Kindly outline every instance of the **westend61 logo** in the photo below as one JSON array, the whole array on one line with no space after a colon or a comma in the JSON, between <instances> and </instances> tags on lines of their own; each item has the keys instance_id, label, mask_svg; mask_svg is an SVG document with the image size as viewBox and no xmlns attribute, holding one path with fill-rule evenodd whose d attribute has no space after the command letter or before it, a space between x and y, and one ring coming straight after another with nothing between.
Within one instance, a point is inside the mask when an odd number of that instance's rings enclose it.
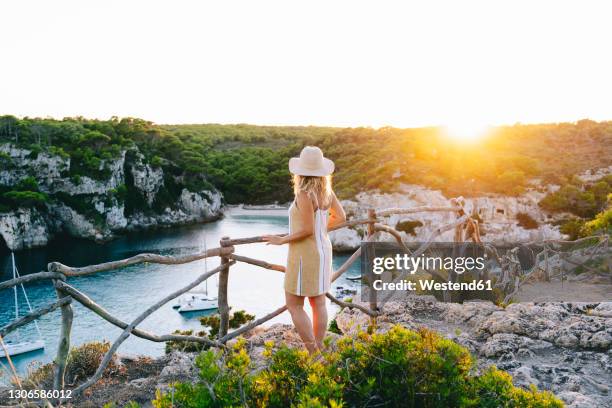
<instances>
[{"instance_id":1,"label":"westend61 logo","mask_svg":"<svg viewBox=\"0 0 612 408\"><path fill-rule=\"evenodd\" d=\"M370 291L381 292L387 296L378 296L379 301L383 301L391 297L405 293L410 294L433 295L441 299L460 301L471 299L495 300L492 274L496 267L482 245L470 243L435 243L427 245L412 242L408 249L395 243L372 242L362 244L361 260L362 270L362 300L367 302Z\"/></svg>"}]
</instances>

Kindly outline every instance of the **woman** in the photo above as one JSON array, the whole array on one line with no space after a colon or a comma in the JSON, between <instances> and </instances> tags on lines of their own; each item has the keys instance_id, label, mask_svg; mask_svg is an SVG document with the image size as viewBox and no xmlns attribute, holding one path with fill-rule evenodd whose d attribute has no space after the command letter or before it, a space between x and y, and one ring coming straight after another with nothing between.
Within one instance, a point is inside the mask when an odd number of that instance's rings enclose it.
<instances>
[{"instance_id":1,"label":"woman","mask_svg":"<svg viewBox=\"0 0 612 408\"><path fill-rule=\"evenodd\" d=\"M299 158L290 158L289 169L292 174L295 199L289 209L289 234L284 236L266 235L264 240L273 245L289 244L287 264L284 283L286 303L296 329L309 352L313 353L322 348L322 344L327 328L327 312L325 295L331 286L332 268L332 246L327 232L332 226L342 223L346 220L345 212L331 188L331 175L334 170L334 163L325 157L318 147L307 146L302 150ZM303 309L305 297L308 297L313 313L313 323Z\"/></svg>"}]
</instances>

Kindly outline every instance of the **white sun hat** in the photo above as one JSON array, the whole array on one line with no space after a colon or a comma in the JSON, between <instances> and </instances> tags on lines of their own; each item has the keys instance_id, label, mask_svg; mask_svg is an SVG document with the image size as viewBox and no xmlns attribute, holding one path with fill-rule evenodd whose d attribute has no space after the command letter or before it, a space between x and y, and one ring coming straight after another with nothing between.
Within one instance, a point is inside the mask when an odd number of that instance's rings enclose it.
<instances>
[{"instance_id":1,"label":"white sun hat","mask_svg":"<svg viewBox=\"0 0 612 408\"><path fill-rule=\"evenodd\" d=\"M302 149L299 157L294 157L289 160L289 169L292 174L307 176L326 176L333 173L335 166L333 161L324 157L320 148L313 146L307 146Z\"/></svg>"}]
</instances>

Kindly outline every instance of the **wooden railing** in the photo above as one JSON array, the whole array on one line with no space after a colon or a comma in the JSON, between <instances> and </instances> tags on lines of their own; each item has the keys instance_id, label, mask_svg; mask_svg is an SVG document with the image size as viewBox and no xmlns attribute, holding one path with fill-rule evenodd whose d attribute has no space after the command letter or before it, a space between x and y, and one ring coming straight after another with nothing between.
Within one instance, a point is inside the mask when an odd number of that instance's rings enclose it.
<instances>
[{"instance_id":1,"label":"wooden railing","mask_svg":"<svg viewBox=\"0 0 612 408\"><path fill-rule=\"evenodd\" d=\"M263 235L246 238L221 238L219 247L189 255L169 256L147 253L120 260L82 267L70 267L57 262L49 262L47 271L26 275L0 283L0 289L10 288L16 285L50 279L54 286L58 301L37 309L0 328L0 340L11 332L59 308L61 312L61 322L58 348L54 363L53 388L61 391L65 386L64 379L71 342L71 333L73 318L72 302L76 301L122 331L106 353L95 373L83 383L74 389L72 395L76 396L99 380L120 345L131 335L155 342L180 341L198 342L214 347L224 347L226 342L274 318L287 310L285 305L229 333L229 320L228 279L231 266L240 262L283 273L286 267L235 253L235 246L263 242ZM189 263L211 257L221 257L219 266L198 276L194 281L160 299L130 322L126 322L114 316L103 307L67 282L67 277L77 277L114 270L139 263L150 263L173 265ZM218 295L218 307L220 318L219 334L216 339L200 336L177 334L158 335L138 328L139 324L162 306L197 286L215 274L219 274ZM359 225L367 225L366 241L375 241L380 233L390 234L398 243L406 248L399 232L392 227L383 224L384 217L394 214L404 215L422 212L450 212L456 216L453 222L435 229L424 243L412 253L414 257L423 253L436 238L446 231L455 230L455 241L472 240L479 243L478 224L463 211L463 199L453 199L450 206L439 207L392 208L379 211L370 209L366 218L347 221L330 229L334 230ZM357 309L373 318L380 314L375 290L369 290L369 306L340 300L329 293L325 294L332 302L344 307ZM333 273L332 281L337 280L361 255L360 247Z\"/></svg>"}]
</instances>

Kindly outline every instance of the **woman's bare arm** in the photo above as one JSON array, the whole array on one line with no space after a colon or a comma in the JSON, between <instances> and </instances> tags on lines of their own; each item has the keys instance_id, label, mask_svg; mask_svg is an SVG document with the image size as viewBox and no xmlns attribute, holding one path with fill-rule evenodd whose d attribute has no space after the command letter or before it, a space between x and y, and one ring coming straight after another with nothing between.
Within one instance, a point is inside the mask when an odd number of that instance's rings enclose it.
<instances>
[{"instance_id":1,"label":"woman's bare arm","mask_svg":"<svg viewBox=\"0 0 612 408\"><path fill-rule=\"evenodd\" d=\"M302 192L296 197L296 201L299 215L301 218L302 229L282 237L274 235L264 235L263 240L273 245L280 245L301 240L310 236L313 234L313 218L314 208L312 202L306 193Z\"/></svg>"},{"instance_id":2,"label":"woman's bare arm","mask_svg":"<svg viewBox=\"0 0 612 408\"><path fill-rule=\"evenodd\" d=\"M332 193L332 201L330 209L330 217L328 221L328 229L331 229L333 227L346 221L346 215L344 210L341 204L334 193Z\"/></svg>"}]
</instances>

